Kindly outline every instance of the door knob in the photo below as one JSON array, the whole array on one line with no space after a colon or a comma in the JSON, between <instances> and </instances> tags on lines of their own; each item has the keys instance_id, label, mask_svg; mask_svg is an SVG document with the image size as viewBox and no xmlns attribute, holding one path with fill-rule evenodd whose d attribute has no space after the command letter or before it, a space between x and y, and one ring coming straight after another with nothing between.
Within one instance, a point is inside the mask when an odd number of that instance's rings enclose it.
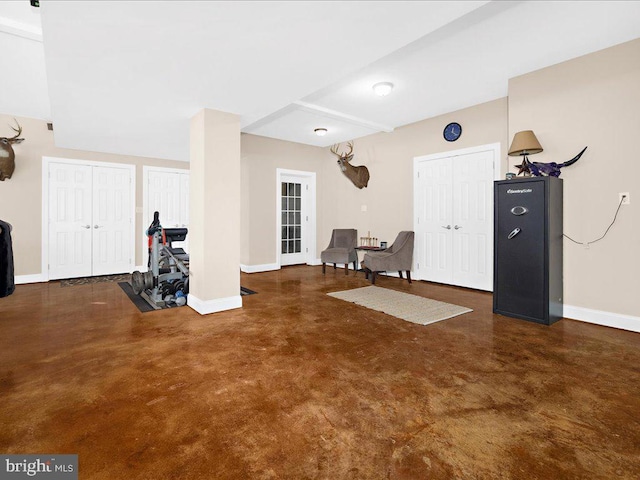
<instances>
[{"instance_id":1,"label":"door knob","mask_svg":"<svg viewBox=\"0 0 640 480\"><path fill-rule=\"evenodd\" d=\"M448 230L452 229L451 228L451 225L445 225L447 226L442 226L442 228L444 228Z\"/></svg>"},{"instance_id":2,"label":"door knob","mask_svg":"<svg viewBox=\"0 0 640 480\"><path fill-rule=\"evenodd\" d=\"M454 228L456 230L463 228L461 227L463 226L455 225Z\"/></svg>"},{"instance_id":3,"label":"door knob","mask_svg":"<svg viewBox=\"0 0 640 480\"><path fill-rule=\"evenodd\" d=\"M92 227L89 225L83 225L82 228L89 229Z\"/></svg>"},{"instance_id":4,"label":"door knob","mask_svg":"<svg viewBox=\"0 0 640 480\"><path fill-rule=\"evenodd\" d=\"M94 225L94 229L102 228L104 226L96 225L98 224Z\"/></svg>"}]
</instances>

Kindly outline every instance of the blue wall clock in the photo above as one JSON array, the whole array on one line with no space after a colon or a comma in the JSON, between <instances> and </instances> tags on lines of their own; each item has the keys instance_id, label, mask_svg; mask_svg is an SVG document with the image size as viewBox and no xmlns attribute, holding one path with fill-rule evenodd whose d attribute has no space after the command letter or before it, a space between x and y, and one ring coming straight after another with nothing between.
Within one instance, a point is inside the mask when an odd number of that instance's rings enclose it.
<instances>
[{"instance_id":1,"label":"blue wall clock","mask_svg":"<svg viewBox=\"0 0 640 480\"><path fill-rule=\"evenodd\" d=\"M450 142L454 142L460 137L462 132L462 128L460 124L456 122L449 123L444 129L443 132L444 139Z\"/></svg>"}]
</instances>

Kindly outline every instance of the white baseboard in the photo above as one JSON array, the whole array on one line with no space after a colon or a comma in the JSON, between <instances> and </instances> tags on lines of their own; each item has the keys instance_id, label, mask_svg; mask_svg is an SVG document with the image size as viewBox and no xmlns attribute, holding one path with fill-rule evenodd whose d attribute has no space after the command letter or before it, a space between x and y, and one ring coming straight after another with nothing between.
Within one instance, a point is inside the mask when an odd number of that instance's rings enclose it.
<instances>
[{"instance_id":1,"label":"white baseboard","mask_svg":"<svg viewBox=\"0 0 640 480\"><path fill-rule=\"evenodd\" d=\"M39 283L48 281L43 274L32 274L30 275L23 275L15 276L14 281L16 285L22 284Z\"/></svg>"},{"instance_id":2,"label":"white baseboard","mask_svg":"<svg viewBox=\"0 0 640 480\"><path fill-rule=\"evenodd\" d=\"M240 266L241 272L246 273L257 273L271 271L280 270L280 265L276 263L271 264L251 265L247 265L241 264ZM316 259L316 260L306 264L310 266L315 266L323 264L320 259Z\"/></svg>"},{"instance_id":3,"label":"white baseboard","mask_svg":"<svg viewBox=\"0 0 640 480\"><path fill-rule=\"evenodd\" d=\"M270 271L279 270L280 266L276 263L271 264L251 265L245 265L241 264L240 266L241 272L246 273L256 273Z\"/></svg>"},{"instance_id":4,"label":"white baseboard","mask_svg":"<svg viewBox=\"0 0 640 480\"><path fill-rule=\"evenodd\" d=\"M640 317L620 314L567 305L563 305L563 317L604 326L627 330L640 333Z\"/></svg>"},{"instance_id":5,"label":"white baseboard","mask_svg":"<svg viewBox=\"0 0 640 480\"><path fill-rule=\"evenodd\" d=\"M243 307L242 306L242 299L240 295L229 297L205 301L199 299L192 294L188 294L187 301L187 305L203 316L204 315L229 310Z\"/></svg>"}]
</instances>

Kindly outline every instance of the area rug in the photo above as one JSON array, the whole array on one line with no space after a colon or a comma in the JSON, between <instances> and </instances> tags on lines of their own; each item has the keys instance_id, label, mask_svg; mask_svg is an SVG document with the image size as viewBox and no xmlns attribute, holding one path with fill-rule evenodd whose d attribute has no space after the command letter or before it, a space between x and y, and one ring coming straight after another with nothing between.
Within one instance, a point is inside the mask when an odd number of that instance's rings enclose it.
<instances>
[{"instance_id":1,"label":"area rug","mask_svg":"<svg viewBox=\"0 0 640 480\"><path fill-rule=\"evenodd\" d=\"M417 324L426 325L473 311L471 309L414 295L374 286L369 286L350 290L328 293L332 297L353 303Z\"/></svg>"}]
</instances>

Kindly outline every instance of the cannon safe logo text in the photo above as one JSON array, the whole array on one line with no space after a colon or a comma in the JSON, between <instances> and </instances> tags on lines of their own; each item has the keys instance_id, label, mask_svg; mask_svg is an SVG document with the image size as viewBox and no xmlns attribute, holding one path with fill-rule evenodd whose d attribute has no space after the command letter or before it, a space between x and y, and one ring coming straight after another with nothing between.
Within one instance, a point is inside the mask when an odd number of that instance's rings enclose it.
<instances>
[{"instance_id":1,"label":"cannon safe logo text","mask_svg":"<svg viewBox=\"0 0 640 480\"><path fill-rule=\"evenodd\" d=\"M0 455L0 480L36 479L51 480L78 480L78 455L73 455L40 454L36 455Z\"/></svg>"}]
</instances>

